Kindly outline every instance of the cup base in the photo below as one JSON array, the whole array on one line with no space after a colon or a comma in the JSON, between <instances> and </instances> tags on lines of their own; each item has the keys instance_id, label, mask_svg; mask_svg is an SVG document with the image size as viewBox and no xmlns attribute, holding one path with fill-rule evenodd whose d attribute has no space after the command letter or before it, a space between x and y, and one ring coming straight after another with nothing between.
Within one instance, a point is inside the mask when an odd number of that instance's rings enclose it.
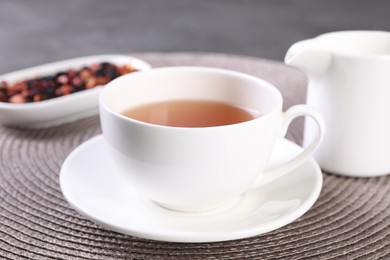
<instances>
[{"instance_id":1,"label":"cup base","mask_svg":"<svg viewBox=\"0 0 390 260\"><path fill-rule=\"evenodd\" d=\"M202 207L189 207L175 206L158 202L151 200L151 202L152 202L159 207L170 211L182 213L208 213L215 212L228 209L237 206L243 199L245 195L243 194L238 197L232 200L223 202L212 206Z\"/></svg>"}]
</instances>

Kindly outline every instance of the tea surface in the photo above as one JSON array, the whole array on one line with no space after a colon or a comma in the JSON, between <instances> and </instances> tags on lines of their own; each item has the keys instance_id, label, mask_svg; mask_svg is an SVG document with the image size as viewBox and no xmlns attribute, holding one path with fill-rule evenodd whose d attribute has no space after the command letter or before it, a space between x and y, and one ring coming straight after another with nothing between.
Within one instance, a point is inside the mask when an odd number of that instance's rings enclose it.
<instances>
[{"instance_id":1,"label":"tea surface","mask_svg":"<svg viewBox=\"0 0 390 260\"><path fill-rule=\"evenodd\" d=\"M210 101L184 100L174 100L162 102L152 103L132 108L125 110L122 114L128 117L136 120L159 125L179 127L208 127L234 124L244 122L260 116L261 115L249 111L240 107L234 106L226 103Z\"/></svg>"}]
</instances>

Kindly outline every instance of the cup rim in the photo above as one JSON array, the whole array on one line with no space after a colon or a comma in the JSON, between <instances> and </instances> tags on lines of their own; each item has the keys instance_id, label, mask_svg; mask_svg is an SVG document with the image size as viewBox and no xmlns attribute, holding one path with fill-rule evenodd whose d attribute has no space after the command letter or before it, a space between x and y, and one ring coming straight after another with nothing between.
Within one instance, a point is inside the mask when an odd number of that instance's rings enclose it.
<instances>
[{"instance_id":1,"label":"cup rim","mask_svg":"<svg viewBox=\"0 0 390 260\"><path fill-rule=\"evenodd\" d=\"M99 107L107 112L128 122L134 123L145 126L166 129L189 130L193 130L197 131L202 130L211 129L230 128L252 123L263 119L269 117L276 112L281 112L283 105L283 97L281 93L274 85L267 81L258 77L241 72L225 69L212 67L198 66L174 66L170 67L154 68L150 70L142 71L121 76L108 83L102 90L99 96ZM260 85L270 90L277 98L280 101L278 105L269 112L259 117L248 120L243 122L225 125L202 127L192 127L172 126L162 125L145 122L124 116L120 113L116 112L109 108L107 104L104 101L104 97L108 91L109 91L126 78L137 77L141 74L149 73L160 73L169 72L171 71L199 71L215 73L226 74L247 79L256 82Z\"/></svg>"}]
</instances>

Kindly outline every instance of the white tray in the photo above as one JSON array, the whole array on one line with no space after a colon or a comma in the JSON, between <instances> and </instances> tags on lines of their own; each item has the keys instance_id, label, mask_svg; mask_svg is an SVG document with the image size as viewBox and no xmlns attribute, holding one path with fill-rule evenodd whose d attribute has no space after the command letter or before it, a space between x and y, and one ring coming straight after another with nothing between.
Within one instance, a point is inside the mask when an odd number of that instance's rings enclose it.
<instances>
[{"instance_id":1,"label":"white tray","mask_svg":"<svg viewBox=\"0 0 390 260\"><path fill-rule=\"evenodd\" d=\"M69 95L37 102L18 104L0 102L0 123L6 125L33 128L44 128L62 124L94 115L98 113L98 97L101 90L102 86L98 86L91 89L80 91ZM142 60L126 55L97 55L77 58L50 63L21 70L5 74L0 77L0 81L6 81L10 83L23 80L31 79L37 76L42 76L51 75L61 71L65 71L69 69L79 69L94 63L109 62L118 65L130 64L139 70L146 70L152 68L149 64Z\"/></svg>"}]
</instances>

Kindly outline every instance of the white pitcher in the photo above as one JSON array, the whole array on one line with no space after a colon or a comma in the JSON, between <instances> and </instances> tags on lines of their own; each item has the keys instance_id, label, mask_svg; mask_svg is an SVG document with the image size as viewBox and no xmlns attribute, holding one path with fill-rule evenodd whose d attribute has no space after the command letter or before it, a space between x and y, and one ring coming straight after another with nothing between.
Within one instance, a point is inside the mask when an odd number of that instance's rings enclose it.
<instances>
[{"instance_id":1,"label":"white pitcher","mask_svg":"<svg viewBox=\"0 0 390 260\"><path fill-rule=\"evenodd\" d=\"M307 103L321 112L325 119L327 126L327 131L323 142L314 156L319 163L323 170L343 175L365 177L384 175L390 173L390 32L376 31L342 31L324 34L312 39L300 41L291 46L285 57L285 63L296 67L307 73L309 78L307 97ZM305 121L304 145L309 143L316 131L315 125L311 121Z\"/></svg>"}]
</instances>

